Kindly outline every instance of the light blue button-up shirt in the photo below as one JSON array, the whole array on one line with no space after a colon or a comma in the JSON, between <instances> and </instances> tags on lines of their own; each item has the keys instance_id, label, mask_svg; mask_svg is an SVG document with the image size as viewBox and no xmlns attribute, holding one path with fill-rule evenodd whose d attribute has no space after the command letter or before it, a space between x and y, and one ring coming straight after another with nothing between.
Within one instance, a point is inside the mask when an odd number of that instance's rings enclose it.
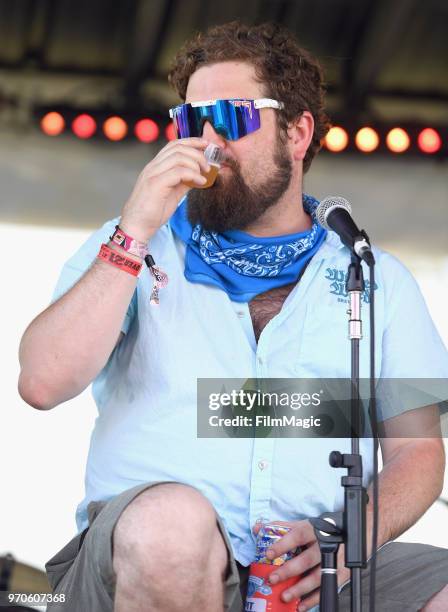
<instances>
[{"instance_id":1,"label":"light blue button-up shirt","mask_svg":"<svg viewBox=\"0 0 448 612\"><path fill-rule=\"evenodd\" d=\"M151 239L150 250L156 262L169 276L169 285L160 292L160 306L149 305L152 280L147 270L143 269L123 324L124 337L93 384L93 393L99 412L92 435L86 471L86 495L77 510L78 529L87 527L87 504L93 500L107 500L133 486L150 481L180 481L195 486L210 500L226 526L236 559L245 566L253 560L255 548L251 527L260 519L292 521L340 509L343 502L340 471L328 467L328 455L334 449L350 453L350 439L294 439L290 438L220 439L197 438L197 378L350 378L350 344L347 338L347 299L343 280L351 257L336 235L331 231L279 312L263 329L257 344L254 334L248 304L232 302L224 291L216 287L188 282L184 276L185 245L175 237L167 224ZM392 378L448 378L448 354L432 322L419 289L409 271L391 255L376 249L376 375ZM65 265L54 294L54 300L74 284L94 261L101 243L107 241L119 219L113 219L96 232ZM364 335L360 349L360 376L369 377L369 313L366 302L363 306ZM363 438L359 445L363 456L365 485L369 483L372 472L372 441Z\"/></svg>"}]
</instances>

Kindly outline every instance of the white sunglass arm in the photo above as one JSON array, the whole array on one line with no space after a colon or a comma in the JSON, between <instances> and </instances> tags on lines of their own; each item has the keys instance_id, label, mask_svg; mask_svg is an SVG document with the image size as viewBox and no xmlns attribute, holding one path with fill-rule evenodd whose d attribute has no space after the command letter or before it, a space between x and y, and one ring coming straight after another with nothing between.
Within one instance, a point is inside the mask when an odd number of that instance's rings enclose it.
<instances>
[{"instance_id":1,"label":"white sunglass arm","mask_svg":"<svg viewBox=\"0 0 448 612\"><path fill-rule=\"evenodd\" d=\"M260 99L254 100L254 107L258 109L263 108L270 108L279 109L283 108L283 103L276 100L274 99L262 98Z\"/></svg>"}]
</instances>

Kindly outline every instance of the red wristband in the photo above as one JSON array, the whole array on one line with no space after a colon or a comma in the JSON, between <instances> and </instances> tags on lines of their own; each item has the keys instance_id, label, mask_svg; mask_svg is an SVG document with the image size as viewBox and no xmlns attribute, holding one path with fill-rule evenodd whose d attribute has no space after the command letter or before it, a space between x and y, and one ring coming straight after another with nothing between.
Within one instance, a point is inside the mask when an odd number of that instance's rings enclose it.
<instances>
[{"instance_id":1,"label":"red wristband","mask_svg":"<svg viewBox=\"0 0 448 612\"><path fill-rule=\"evenodd\" d=\"M134 276L138 275L142 267L142 264L137 262L118 253L106 245L107 244L102 244L99 252L97 257L102 260L124 271L125 271Z\"/></svg>"}]
</instances>

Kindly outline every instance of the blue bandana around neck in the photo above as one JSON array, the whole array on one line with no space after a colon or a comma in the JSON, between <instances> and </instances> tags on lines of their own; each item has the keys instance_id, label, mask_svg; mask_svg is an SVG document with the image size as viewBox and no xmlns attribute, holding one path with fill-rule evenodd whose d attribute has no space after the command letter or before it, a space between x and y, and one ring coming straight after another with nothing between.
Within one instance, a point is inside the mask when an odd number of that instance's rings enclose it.
<instances>
[{"instance_id":1,"label":"blue bandana around neck","mask_svg":"<svg viewBox=\"0 0 448 612\"><path fill-rule=\"evenodd\" d=\"M231 230L220 233L205 231L200 224L192 228L187 215L187 196L183 200L170 220L171 229L186 245L185 268L184 273L187 281L214 285L227 292L231 300L238 302L248 302L260 293L297 281L308 262L317 251L324 240L327 232L317 223L315 212L319 202L311 196L303 194L303 208L312 217L312 227L304 232L282 236L268 237L256 237L239 230Z\"/></svg>"}]
</instances>

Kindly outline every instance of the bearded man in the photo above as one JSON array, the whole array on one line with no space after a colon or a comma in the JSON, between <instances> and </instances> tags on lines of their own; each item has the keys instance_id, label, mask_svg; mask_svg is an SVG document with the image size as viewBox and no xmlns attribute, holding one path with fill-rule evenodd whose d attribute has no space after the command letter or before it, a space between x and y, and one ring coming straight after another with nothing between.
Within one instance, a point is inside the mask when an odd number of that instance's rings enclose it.
<instances>
[{"instance_id":1,"label":"bearded man","mask_svg":"<svg viewBox=\"0 0 448 612\"><path fill-rule=\"evenodd\" d=\"M303 191L303 179L329 127L323 108L322 72L316 59L286 30L271 24L249 27L235 22L210 29L187 43L176 57L169 78L183 102L170 111L177 134L143 169L119 218L109 221L84 244L63 269L52 304L31 323L22 340L19 390L26 402L39 409L50 409L81 393L91 382L99 413L92 436L86 474L86 496L77 509L78 535L46 564L53 591L65 595L65 602L49 604L49 610L169 612L192 610L242 612L249 566L254 559L256 527L266 521L280 521L293 529L271 548L274 557L301 546L302 552L279 567L271 576L272 584L300 574L301 580L281 593L284 601L300 598L299 611L310 610L319 603L320 552L308 518L343 507L340 474L328 467L328 453L335 448L335 439L199 438L196 430L198 378L350 378L350 348L346 338L346 303L330 292L331 271L346 271L351 255L334 233L325 231L315 220L317 200ZM380 506L377 564L377 610L448 610L448 551L431 546L390 543L416 521L441 493L445 459L440 439L385 438L381 440L383 467L379 477ZM377 370L385 378L448 378L448 357L411 274L393 257L376 248ZM210 167L204 152L209 143L221 148L223 162L214 185L202 190ZM340 548L338 576L341 610L349 610L348 574ZM372 478L371 439L361 439L366 487ZM361 377L369 376L367 353L361 354ZM372 527L372 503L367 504L368 542ZM340 451L349 452L349 440L340 439Z\"/></svg>"}]
</instances>

